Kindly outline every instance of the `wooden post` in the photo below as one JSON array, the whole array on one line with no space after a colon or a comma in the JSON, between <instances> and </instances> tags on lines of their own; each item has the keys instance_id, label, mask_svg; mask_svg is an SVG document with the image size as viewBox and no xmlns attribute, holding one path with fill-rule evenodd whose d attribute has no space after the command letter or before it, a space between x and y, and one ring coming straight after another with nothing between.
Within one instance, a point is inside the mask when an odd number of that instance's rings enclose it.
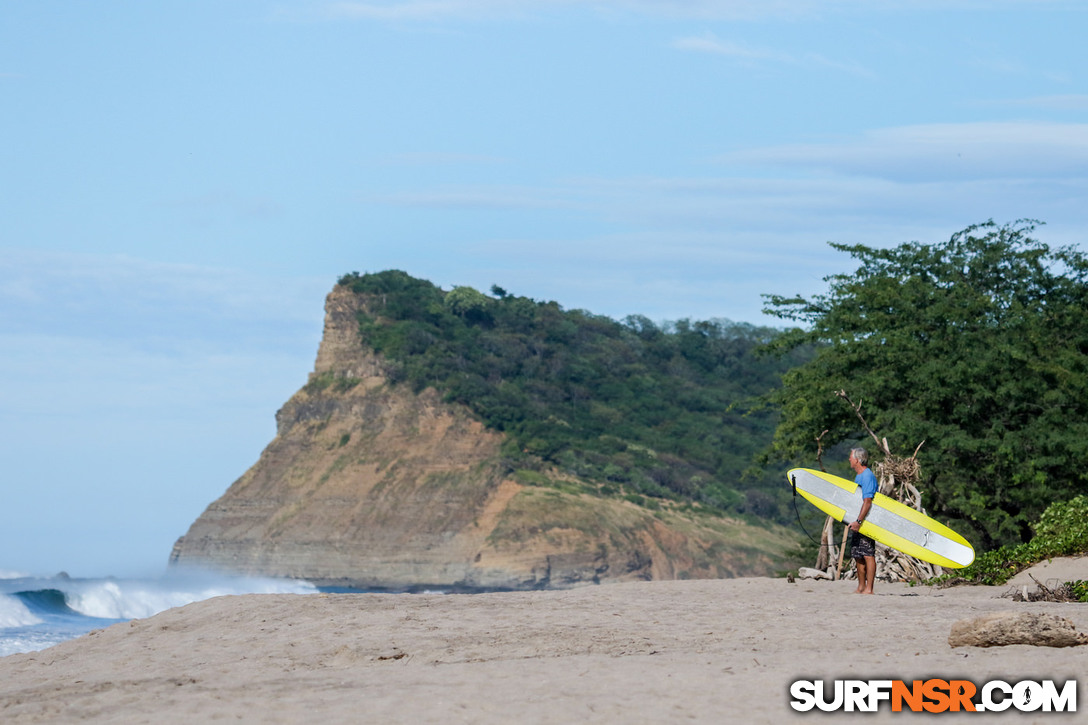
<instances>
[{"instance_id":1,"label":"wooden post","mask_svg":"<svg viewBox=\"0 0 1088 725\"><path fill-rule=\"evenodd\" d=\"M829 557L829 552L831 548L831 541L829 537L828 526L826 521L821 530L821 537L815 565L815 569L826 570L830 564ZM830 520L830 515L827 520Z\"/></svg>"},{"instance_id":2,"label":"wooden post","mask_svg":"<svg viewBox=\"0 0 1088 725\"><path fill-rule=\"evenodd\" d=\"M849 525L844 530L839 556L836 580L842 577L842 569L847 537L849 532Z\"/></svg>"},{"instance_id":3,"label":"wooden post","mask_svg":"<svg viewBox=\"0 0 1088 725\"><path fill-rule=\"evenodd\" d=\"M831 569L833 581L837 578L837 573L833 566L836 556L836 552L834 542L834 518L829 515L826 519L823 534L823 540L825 543L827 557L823 560L824 566L824 570Z\"/></svg>"}]
</instances>

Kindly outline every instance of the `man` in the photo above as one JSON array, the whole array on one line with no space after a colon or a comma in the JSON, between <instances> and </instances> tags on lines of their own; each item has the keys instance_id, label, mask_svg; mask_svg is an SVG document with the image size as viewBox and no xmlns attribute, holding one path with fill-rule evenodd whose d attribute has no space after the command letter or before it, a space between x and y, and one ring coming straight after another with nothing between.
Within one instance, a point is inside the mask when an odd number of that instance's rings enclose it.
<instances>
[{"instance_id":1,"label":"man","mask_svg":"<svg viewBox=\"0 0 1088 725\"><path fill-rule=\"evenodd\" d=\"M855 593L872 594L876 571L875 552L875 541L870 537L860 534L860 528L870 511L874 497L878 489L876 477L868 467L868 451L864 448L855 448L850 451L849 464L856 474L855 481L861 487L863 500L860 512L856 521L848 525L853 537L852 557L855 561L858 577L858 587Z\"/></svg>"}]
</instances>

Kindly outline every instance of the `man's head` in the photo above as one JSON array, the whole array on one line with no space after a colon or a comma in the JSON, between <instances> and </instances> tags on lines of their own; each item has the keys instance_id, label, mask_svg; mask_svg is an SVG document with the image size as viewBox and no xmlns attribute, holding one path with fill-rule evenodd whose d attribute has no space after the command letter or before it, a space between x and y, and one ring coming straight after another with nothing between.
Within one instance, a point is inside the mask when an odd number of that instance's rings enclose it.
<instances>
[{"instance_id":1,"label":"man's head","mask_svg":"<svg viewBox=\"0 0 1088 725\"><path fill-rule=\"evenodd\" d=\"M851 463L855 462L862 467L866 467L868 464L868 453L866 449L862 447L859 447L851 449L850 454Z\"/></svg>"}]
</instances>

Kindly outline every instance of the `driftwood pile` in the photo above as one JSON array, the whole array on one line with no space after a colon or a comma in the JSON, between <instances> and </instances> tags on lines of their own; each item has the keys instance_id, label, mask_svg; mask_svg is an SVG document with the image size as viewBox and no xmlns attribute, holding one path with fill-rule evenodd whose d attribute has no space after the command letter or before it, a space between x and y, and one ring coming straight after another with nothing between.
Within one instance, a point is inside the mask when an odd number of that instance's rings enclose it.
<instances>
[{"instance_id":1,"label":"driftwood pile","mask_svg":"<svg viewBox=\"0 0 1088 725\"><path fill-rule=\"evenodd\" d=\"M1053 587L1049 587L1038 580L1034 575L1029 573L1028 576L1036 583L1036 589L1032 592L1027 585L1014 588L1003 596L1019 602L1035 602L1039 601L1065 603L1080 601L1071 582L1058 582Z\"/></svg>"},{"instance_id":2,"label":"driftwood pile","mask_svg":"<svg viewBox=\"0 0 1088 725\"><path fill-rule=\"evenodd\" d=\"M916 458L924 442L920 443L910 457L900 457L892 453L886 438L877 437L861 414L861 405L852 402L844 390L835 393L852 407L865 429L874 440L883 460L871 466L878 480L879 492L925 514L921 499L921 494L916 485L920 478L920 467ZM882 581L903 581L918 582L940 575L945 571L942 567L914 558L878 543L876 548L877 578ZM856 574L850 565L847 549L847 530L844 526L841 543L836 547L834 533L835 520L829 516L825 523L815 568L829 573L832 578L855 578ZM823 432L816 440L818 445L817 460L821 459Z\"/></svg>"}]
</instances>

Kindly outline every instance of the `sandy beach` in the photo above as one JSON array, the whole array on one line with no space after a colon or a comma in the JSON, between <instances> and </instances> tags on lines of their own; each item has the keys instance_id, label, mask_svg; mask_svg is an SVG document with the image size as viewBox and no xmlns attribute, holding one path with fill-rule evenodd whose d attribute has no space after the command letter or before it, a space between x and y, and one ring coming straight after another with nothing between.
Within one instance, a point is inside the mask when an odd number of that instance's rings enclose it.
<instances>
[{"instance_id":1,"label":"sandy beach","mask_svg":"<svg viewBox=\"0 0 1088 725\"><path fill-rule=\"evenodd\" d=\"M1088 604L1020 603L1001 597L1014 586L937 588L879 583L876 597L853 595L854 583L748 577L744 579L628 583L556 591L455 595L330 594L229 596L212 599L110 627L43 651L0 658L0 718L5 722L191 723L218 720L270 723L322 722L615 723L838 721L853 717L872 723L935 718L933 714L901 712L803 714L790 709L789 685L796 679L966 679L975 682L1079 678L1080 713L1004 713L1003 722L1073 722L1084 715L1087 648L1032 647L950 648L947 640L953 621L1003 610L1056 613L1073 621L1079 631L1088 632ZM1037 573L1041 581L1058 577L1088 578L1088 558ZM939 721L985 721L975 713L943 713Z\"/></svg>"}]
</instances>

